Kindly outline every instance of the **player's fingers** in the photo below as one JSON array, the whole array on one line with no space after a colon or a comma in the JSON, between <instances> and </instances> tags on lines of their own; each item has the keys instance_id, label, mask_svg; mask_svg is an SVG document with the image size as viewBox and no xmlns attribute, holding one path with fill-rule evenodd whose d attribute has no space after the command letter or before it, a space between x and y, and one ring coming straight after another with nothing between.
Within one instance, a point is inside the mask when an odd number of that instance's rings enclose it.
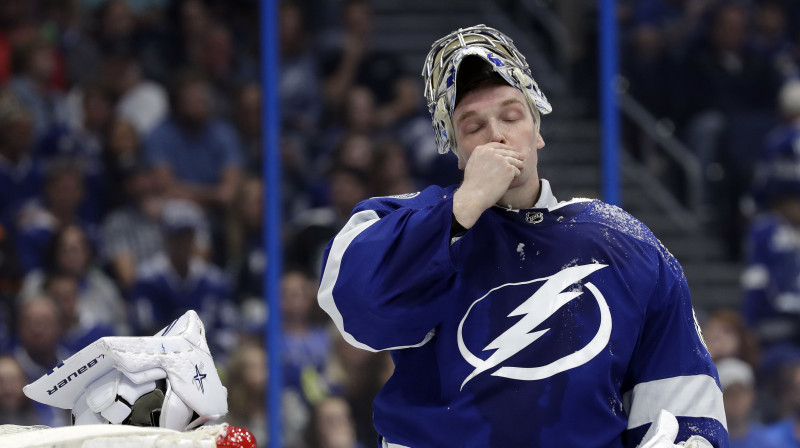
<instances>
[{"instance_id":1,"label":"player's fingers","mask_svg":"<svg viewBox=\"0 0 800 448\"><path fill-rule=\"evenodd\" d=\"M514 152L513 147L504 143L496 142L490 142L483 145L481 145L477 148L481 148L497 154L504 154L508 152Z\"/></svg>"},{"instance_id":2,"label":"player's fingers","mask_svg":"<svg viewBox=\"0 0 800 448\"><path fill-rule=\"evenodd\" d=\"M524 155L519 152L514 150L510 148L497 148L494 150L496 154L512 158L519 160L524 160Z\"/></svg>"},{"instance_id":3,"label":"player's fingers","mask_svg":"<svg viewBox=\"0 0 800 448\"><path fill-rule=\"evenodd\" d=\"M505 158L507 162L508 163L513 166L519 169L522 169L524 165L523 161L516 158L510 156L506 156Z\"/></svg>"}]
</instances>

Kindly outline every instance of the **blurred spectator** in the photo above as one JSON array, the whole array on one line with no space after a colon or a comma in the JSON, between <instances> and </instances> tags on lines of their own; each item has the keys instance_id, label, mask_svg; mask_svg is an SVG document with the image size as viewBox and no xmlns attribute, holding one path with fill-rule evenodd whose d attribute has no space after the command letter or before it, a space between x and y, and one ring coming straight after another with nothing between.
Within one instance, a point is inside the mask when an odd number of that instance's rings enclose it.
<instances>
[{"instance_id":1,"label":"blurred spectator","mask_svg":"<svg viewBox=\"0 0 800 448\"><path fill-rule=\"evenodd\" d=\"M751 330L745 326L743 319L735 310L723 309L711 314L702 324L702 332L713 361L734 357L747 362L753 370L759 366L759 353L758 342Z\"/></svg>"},{"instance_id":2,"label":"blurred spectator","mask_svg":"<svg viewBox=\"0 0 800 448\"><path fill-rule=\"evenodd\" d=\"M163 32L159 30L162 12L167 0L71 0L62 3L80 3L82 26L62 38L62 43L66 56L67 75L71 85L84 83L92 80L107 58L126 53L136 57L147 76L162 80L170 66L164 54L165 47Z\"/></svg>"},{"instance_id":3,"label":"blurred spectator","mask_svg":"<svg viewBox=\"0 0 800 448\"><path fill-rule=\"evenodd\" d=\"M17 211L21 205L39 194L43 180L42 172L39 163L32 158L33 140L33 122L30 113L21 101L9 91L0 91L0 220L8 229L15 224Z\"/></svg>"},{"instance_id":4,"label":"blurred spectator","mask_svg":"<svg viewBox=\"0 0 800 448\"><path fill-rule=\"evenodd\" d=\"M281 188L283 208L283 219L288 222L293 220L300 213L306 210L314 203L315 183L319 182L317 167L314 162L309 156L307 147L303 146L303 139L299 138L284 136L281 140L282 178Z\"/></svg>"},{"instance_id":5,"label":"blurred spectator","mask_svg":"<svg viewBox=\"0 0 800 448\"><path fill-rule=\"evenodd\" d=\"M322 208L310 209L299 215L294 224L295 232L290 238L285 252L289 263L300 266L318 276L321 272L323 251L326 245L346 223L353 209L359 202L368 198L368 176L363 172L353 168L342 166L336 166L329 173L331 206Z\"/></svg>"},{"instance_id":6,"label":"blurred spectator","mask_svg":"<svg viewBox=\"0 0 800 448\"><path fill-rule=\"evenodd\" d=\"M14 300L21 286L23 275L17 256L13 239L8 229L0 222L0 354L7 348L11 333L14 330L10 316L15 315L12 309Z\"/></svg>"},{"instance_id":7,"label":"blurred spectator","mask_svg":"<svg viewBox=\"0 0 800 448\"><path fill-rule=\"evenodd\" d=\"M169 40L171 45L168 56L172 69L188 65L194 60L198 60L198 55L202 53L205 34L211 25L212 19L204 0L179 0L171 2L171 8L169 12L168 23L177 24L171 27L174 35Z\"/></svg>"},{"instance_id":8,"label":"blurred spectator","mask_svg":"<svg viewBox=\"0 0 800 448\"><path fill-rule=\"evenodd\" d=\"M679 47L686 44L697 31L698 27L703 24L702 20L709 10L720 3L720 0L636 0L632 17L635 29L646 27L657 30L660 39L666 45L672 47Z\"/></svg>"},{"instance_id":9,"label":"blurred spectator","mask_svg":"<svg viewBox=\"0 0 800 448\"><path fill-rule=\"evenodd\" d=\"M245 172L254 175L259 175L262 171L262 117L261 113L262 91L259 83L247 83L242 86L237 95L236 120L236 127L242 142Z\"/></svg>"},{"instance_id":10,"label":"blurred spectator","mask_svg":"<svg viewBox=\"0 0 800 448\"><path fill-rule=\"evenodd\" d=\"M238 139L234 129L228 123L213 117L209 86L205 77L196 72L188 71L179 76L171 93L173 97L173 115L157 127L149 136L144 147L147 160L156 167L158 185L167 195L190 200L206 207L228 206L233 200L241 175L242 157Z\"/></svg>"},{"instance_id":11,"label":"blurred spectator","mask_svg":"<svg viewBox=\"0 0 800 448\"><path fill-rule=\"evenodd\" d=\"M284 381L285 387L298 391L309 404L313 405L320 401L329 392L329 385L323 374L331 347L331 341L328 331L319 325L320 315L315 320L316 302L316 283L310 274L299 269L290 268L283 275L281 285L282 296L281 301L284 336L282 342Z\"/></svg>"},{"instance_id":12,"label":"blurred spectator","mask_svg":"<svg viewBox=\"0 0 800 448\"><path fill-rule=\"evenodd\" d=\"M753 407L755 400L755 378L752 368L745 362L734 357L730 357L715 361L719 376L720 384L723 391L723 398L728 427L731 448L779 448L784 446L776 443L768 435L765 427L754 420Z\"/></svg>"},{"instance_id":13,"label":"blurred spectator","mask_svg":"<svg viewBox=\"0 0 800 448\"><path fill-rule=\"evenodd\" d=\"M108 209L113 210L125 204L128 199L125 192L124 179L127 173L137 166L144 165L141 149L141 140L134 126L125 119L117 118L111 122L104 142L103 159L108 188L107 196Z\"/></svg>"},{"instance_id":14,"label":"blurred spectator","mask_svg":"<svg viewBox=\"0 0 800 448\"><path fill-rule=\"evenodd\" d=\"M22 369L18 362L12 356L0 356L0 421L3 424L9 424L25 426L42 424L33 404L34 402L29 399L23 394L22 389L28 382Z\"/></svg>"},{"instance_id":15,"label":"blurred spectator","mask_svg":"<svg viewBox=\"0 0 800 448\"><path fill-rule=\"evenodd\" d=\"M107 263L116 280L123 290L128 292L135 282L137 271L141 264L159 254L163 247L161 219L163 211L171 202L159 195L155 186L153 170L141 164L136 164L127 169L121 181L128 200L125 204L108 215L103 224L101 237L103 252L102 256L104 263ZM198 230L196 245L198 252L205 255L209 252L210 237L208 228L203 224Z\"/></svg>"},{"instance_id":16,"label":"blurred spectator","mask_svg":"<svg viewBox=\"0 0 800 448\"><path fill-rule=\"evenodd\" d=\"M82 322L78 307L80 299L79 279L72 275L63 272L48 275L43 284L43 292L49 297L53 298L59 308L62 320L61 325L63 332L61 343L69 352L76 353L101 337L117 335L115 329L106 323L100 322Z\"/></svg>"},{"instance_id":17,"label":"blurred spectator","mask_svg":"<svg viewBox=\"0 0 800 448\"><path fill-rule=\"evenodd\" d=\"M21 293L23 297L40 295L44 291L48 275L69 275L77 278L79 289L77 311L81 324L87 327L101 325L113 327L118 334L126 334L128 330L124 301L112 280L101 270L95 266L93 252L86 235L81 228L75 225L67 225L51 238L44 253L44 265L42 269L33 270L25 277Z\"/></svg>"},{"instance_id":18,"label":"blurred spectator","mask_svg":"<svg viewBox=\"0 0 800 448\"><path fill-rule=\"evenodd\" d=\"M338 333L331 333L334 338L333 349L326 370L326 377L341 390L342 397L346 399L350 407L355 425L357 438L360 444L367 446L373 446L378 436L372 422L373 409L372 403L379 390L390 376L393 368L393 363L388 352L373 353L355 347L346 342Z\"/></svg>"},{"instance_id":19,"label":"blurred spectator","mask_svg":"<svg viewBox=\"0 0 800 448\"><path fill-rule=\"evenodd\" d=\"M84 178L80 166L67 160L52 163L48 171L41 200L30 201L20 210L17 222L17 250L23 269L27 272L42 266L42 258L47 244L58 231L68 225L73 224L81 227L92 242L96 242L96 226L86 221L79 216L78 211L84 197Z\"/></svg>"},{"instance_id":20,"label":"blurred spectator","mask_svg":"<svg viewBox=\"0 0 800 448\"><path fill-rule=\"evenodd\" d=\"M698 153L704 168L721 157L717 153L717 143L725 126L725 120L732 115L762 111L771 111L780 80L766 56L755 51L747 44L751 24L749 11L741 2L720 3L714 11L708 35L689 51L686 59L682 65L685 85L682 97L689 101L681 118L688 118L687 143Z\"/></svg>"},{"instance_id":21,"label":"blurred spectator","mask_svg":"<svg viewBox=\"0 0 800 448\"><path fill-rule=\"evenodd\" d=\"M111 212L103 222L101 236L103 252L102 257L104 262L108 264L113 275L123 291L127 292L134 284L138 265L158 254L163 246L161 234L160 218L163 200L157 193L154 182L154 172L140 164L131 166L123 176L122 185L128 200L125 205Z\"/></svg>"},{"instance_id":22,"label":"blurred spectator","mask_svg":"<svg viewBox=\"0 0 800 448\"><path fill-rule=\"evenodd\" d=\"M25 105L31 112L33 119L33 135L36 140L44 137L53 125L65 123L67 114L63 94L54 88L52 82L56 66L56 57L54 49L51 44L41 37L36 37L21 41L13 46L12 53L12 70L14 75L8 83L8 87Z\"/></svg>"},{"instance_id":23,"label":"blurred spectator","mask_svg":"<svg viewBox=\"0 0 800 448\"><path fill-rule=\"evenodd\" d=\"M164 206L161 216L164 247L162 251L139 266L135 283L131 294L136 330L139 334L153 334L190 309L196 311L208 330L209 342L214 357L223 361L236 344L234 330L238 320L231 302L231 289L227 279L221 270L198 255L197 236L206 224L201 210L195 205L187 201L173 200Z\"/></svg>"},{"instance_id":24,"label":"blurred spectator","mask_svg":"<svg viewBox=\"0 0 800 448\"><path fill-rule=\"evenodd\" d=\"M116 98L115 113L117 117L124 119L134 125L141 138L145 138L166 118L170 107L166 90L158 83L145 79L139 61L129 54L123 53L104 59L101 72L104 80L111 90L112 95Z\"/></svg>"},{"instance_id":25,"label":"blurred spectator","mask_svg":"<svg viewBox=\"0 0 800 448\"><path fill-rule=\"evenodd\" d=\"M782 0L761 0L756 3L756 14L753 43L756 50L770 57L773 61L791 52L792 48L791 39L789 35L789 23L786 9Z\"/></svg>"},{"instance_id":26,"label":"blurred spectator","mask_svg":"<svg viewBox=\"0 0 800 448\"><path fill-rule=\"evenodd\" d=\"M57 304L50 298L44 295L25 297L20 304L18 317L19 321L17 344L13 351L13 355L22 367L28 381L33 382L53 368L60 362L68 358L72 353L60 344L60 339L62 334L61 315Z\"/></svg>"},{"instance_id":27,"label":"blurred spectator","mask_svg":"<svg viewBox=\"0 0 800 448\"><path fill-rule=\"evenodd\" d=\"M263 277L268 263L263 248L263 185L261 179L253 177L244 180L238 193L232 212L229 216L226 247L228 252L226 257L228 261L228 268L236 282L234 296L235 301L239 304L251 303L245 306L263 306ZM265 316L263 309L255 315L251 312L243 313L248 322L248 327L253 324L253 328L263 328Z\"/></svg>"},{"instance_id":28,"label":"blurred spectator","mask_svg":"<svg viewBox=\"0 0 800 448\"><path fill-rule=\"evenodd\" d=\"M267 430L264 399L268 377L267 362L267 356L265 352L260 346L252 344L239 345L231 355L228 364L227 373L224 377L228 393L229 412L225 419L231 424L247 428L255 436L259 446L266 446L267 438Z\"/></svg>"},{"instance_id":29,"label":"blurred spectator","mask_svg":"<svg viewBox=\"0 0 800 448\"><path fill-rule=\"evenodd\" d=\"M676 114L674 96L677 88L674 70L675 65L674 55L669 52L662 30L650 24L642 24L631 31L629 46L622 54L622 71L630 82L630 93L653 113L656 117L673 116Z\"/></svg>"},{"instance_id":30,"label":"blurred spectator","mask_svg":"<svg viewBox=\"0 0 800 448\"><path fill-rule=\"evenodd\" d=\"M47 169L50 162L69 160L81 169L84 176L86 192L80 211L81 217L96 224L105 211L106 181L102 158L103 142L111 117L112 102L106 91L99 84L91 84L83 89L81 121L71 126L65 123L53 126L38 145L36 155Z\"/></svg>"},{"instance_id":31,"label":"blurred spectator","mask_svg":"<svg viewBox=\"0 0 800 448\"><path fill-rule=\"evenodd\" d=\"M228 389L229 412L225 418L229 423L247 428L253 433L260 447L267 446L268 438L267 417L265 413L265 389L268 381L267 354L261 346L253 344L245 344L240 346L231 354L225 383ZM288 448L302 448L302 433L309 419L308 412L297 393L289 389L284 389L281 399L281 407L283 428L282 443Z\"/></svg>"},{"instance_id":32,"label":"blurred spectator","mask_svg":"<svg viewBox=\"0 0 800 448\"><path fill-rule=\"evenodd\" d=\"M23 369L27 382L33 382L51 370L62 361L68 358L72 353L60 344L60 338L62 334L61 318L57 304L50 298L45 296L36 296L22 300L19 312L18 343L11 354ZM61 409L34 403L41 423L48 426L64 426L69 424L69 412Z\"/></svg>"},{"instance_id":33,"label":"blurred spectator","mask_svg":"<svg viewBox=\"0 0 800 448\"><path fill-rule=\"evenodd\" d=\"M782 90L780 97L781 107L786 123L770 134L759 161L754 183L753 194L756 201L765 212L753 219L748 239L747 267L742 277L742 283L745 293L742 314L745 320L758 334L762 344L771 345L783 342L800 343L800 327L796 324L800 310L800 223L800 156L795 149L800 141L800 81L787 84Z\"/></svg>"},{"instance_id":34,"label":"blurred spectator","mask_svg":"<svg viewBox=\"0 0 800 448\"><path fill-rule=\"evenodd\" d=\"M72 123L60 123L50 128L44 139L37 145L37 156L45 160L50 160L66 156L77 158L86 164L93 163L99 158L102 151L102 140L111 119L112 99L104 87L97 84L87 84L82 90L80 107L76 114L70 116Z\"/></svg>"},{"instance_id":35,"label":"blurred spectator","mask_svg":"<svg viewBox=\"0 0 800 448\"><path fill-rule=\"evenodd\" d=\"M321 115L323 105L319 71L316 55L311 51L309 43L309 33L305 26L305 22L302 11L299 5L295 3L283 3L280 8L280 43L281 71L279 85L283 131L292 134L308 135L316 132Z\"/></svg>"},{"instance_id":36,"label":"blurred spectator","mask_svg":"<svg viewBox=\"0 0 800 448\"><path fill-rule=\"evenodd\" d=\"M411 176L409 164L404 147L394 140L386 140L375 146L373 164L369 171L372 175L371 190L374 195L379 196L385 196L412 193L420 190Z\"/></svg>"},{"instance_id":37,"label":"blurred spectator","mask_svg":"<svg viewBox=\"0 0 800 448\"><path fill-rule=\"evenodd\" d=\"M343 135L338 141L338 143L334 149L330 159L327 162L329 166L342 166L361 171L366 173L372 168L374 159L374 143L371 137L363 133L353 132Z\"/></svg>"},{"instance_id":38,"label":"blurred spectator","mask_svg":"<svg viewBox=\"0 0 800 448\"><path fill-rule=\"evenodd\" d=\"M247 57L247 55L238 53L231 31L223 23L212 23L204 33L202 41L195 47L198 52L190 63L191 66L199 68L206 75L212 88L214 112L224 117L232 117L235 105L234 99L240 85L257 80L258 71L256 62ZM281 30L286 25L281 20ZM281 65L283 69L283 60Z\"/></svg>"},{"instance_id":39,"label":"blurred spectator","mask_svg":"<svg viewBox=\"0 0 800 448\"><path fill-rule=\"evenodd\" d=\"M340 110L352 85L363 85L376 95L378 107L375 119L380 127L391 126L407 115L413 112L417 103L415 81L404 74L395 55L379 52L370 48L373 22L371 6L367 0L349 0L344 3L343 16L344 30L338 48L328 50L322 55L323 61L322 70L324 78L324 95L331 112Z\"/></svg>"},{"instance_id":40,"label":"blurred spectator","mask_svg":"<svg viewBox=\"0 0 800 448\"><path fill-rule=\"evenodd\" d=\"M373 93L365 86L352 86L347 93L342 108L341 119L332 123L328 126L320 140L320 147L316 150L317 156L322 162L333 153L338 146L351 135L361 135L373 137L377 130L375 98Z\"/></svg>"},{"instance_id":41,"label":"blurred spectator","mask_svg":"<svg viewBox=\"0 0 800 448\"><path fill-rule=\"evenodd\" d=\"M12 73L12 47L15 42L27 38L32 34L36 32L35 14L38 4L27 0L7 0L0 3L0 85L6 84Z\"/></svg>"},{"instance_id":42,"label":"blurred spectator","mask_svg":"<svg viewBox=\"0 0 800 448\"><path fill-rule=\"evenodd\" d=\"M364 448L356 439L355 429L350 410L349 404L343 398L331 396L316 405L312 414L308 430L308 448Z\"/></svg>"},{"instance_id":43,"label":"blurred spectator","mask_svg":"<svg viewBox=\"0 0 800 448\"><path fill-rule=\"evenodd\" d=\"M784 391L790 407L789 409L790 413L785 419L768 427L767 432L767 436L773 440L774 446L783 448L800 446L800 437L797 432L798 418L800 415L800 364L795 363L788 370Z\"/></svg>"}]
</instances>

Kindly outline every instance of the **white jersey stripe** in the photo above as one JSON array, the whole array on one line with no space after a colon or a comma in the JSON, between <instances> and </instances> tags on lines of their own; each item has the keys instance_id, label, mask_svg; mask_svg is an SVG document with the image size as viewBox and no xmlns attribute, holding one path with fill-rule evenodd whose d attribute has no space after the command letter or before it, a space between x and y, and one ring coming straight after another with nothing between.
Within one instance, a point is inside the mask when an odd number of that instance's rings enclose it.
<instances>
[{"instance_id":1,"label":"white jersey stripe","mask_svg":"<svg viewBox=\"0 0 800 448\"><path fill-rule=\"evenodd\" d=\"M662 409L670 412L677 417L706 417L718 420L727 431L727 426L721 390L712 376L703 375L681 376L646 382L638 384L630 391L624 394L623 399L624 408L628 414L628 429L634 428L654 422Z\"/></svg>"},{"instance_id":2,"label":"white jersey stripe","mask_svg":"<svg viewBox=\"0 0 800 448\"><path fill-rule=\"evenodd\" d=\"M346 341L355 347L374 352L382 350L392 350L422 346L434 336L434 330L430 331L420 343L414 345L377 349L371 347L359 341L345 330L342 316L336 305L333 296L333 290L337 280L344 254L352 241L360 234L380 219L377 213L372 210L364 210L353 215L334 239L326 263L318 294L318 302L320 306L331 318Z\"/></svg>"},{"instance_id":3,"label":"white jersey stripe","mask_svg":"<svg viewBox=\"0 0 800 448\"><path fill-rule=\"evenodd\" d=\"M410 447L403 445L391 443L388 442L385 438L381 437L381 448L410 448Z\"/></svg>"}]
</instances>

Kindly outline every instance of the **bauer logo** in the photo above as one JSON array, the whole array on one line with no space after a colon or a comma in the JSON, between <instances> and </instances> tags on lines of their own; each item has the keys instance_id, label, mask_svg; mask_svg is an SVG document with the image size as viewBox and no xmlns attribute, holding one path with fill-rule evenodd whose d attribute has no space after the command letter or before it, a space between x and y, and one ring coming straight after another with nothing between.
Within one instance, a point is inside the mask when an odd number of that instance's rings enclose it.
<instances>
[{"instance_id":1,"label":"bauer logo","mask_svg":"<svg viewBox=\"0 0 800 448\"><path fill-rule=\"evenodd\" d=\"M607 302L597 287L585 279L591 274L608 266L602 263L568 267L553 275L525 282L504 284L493 289L470 305L458 327L458 347L463 358L474 368L461 385L462 389L472 379L486 371L493 376L526 381L540 380L583 365L603 351L610 339L612 320ZM513 309L508 304L517 303L522 291L529 297ZM515 356L530 348L536 350L536 356ZM556 314L556 318L547 320Z\"/></svg>"},{"instance_id":2,"label":"bauer logo","mask_svg":"<svg viewBox=\"0 0 800 448\"><path fill-rule=\"evenodd\" d=\"M63 379L53 386L53 389L47 389L48 395L52 395L60 389L64 387L74 379L76 379L97 364L99 359L103 359L105 356L104 354L100 354L99 356L93 359L86 364L80 367L76 370L68 374L66 378ZM62 363L61 365L48 374L53 373L59 369L64 364Z\"/></svg>"}]
</instances>

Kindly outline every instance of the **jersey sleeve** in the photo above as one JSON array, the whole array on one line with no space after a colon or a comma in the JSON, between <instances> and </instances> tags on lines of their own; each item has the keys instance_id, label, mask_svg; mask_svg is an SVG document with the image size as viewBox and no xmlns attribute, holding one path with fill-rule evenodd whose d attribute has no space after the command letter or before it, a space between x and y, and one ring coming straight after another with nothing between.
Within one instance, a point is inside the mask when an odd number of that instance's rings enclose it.
<instances>
[{"instance_id":1,"label":"jersey sleeve","mask_svg":"<svg viewBox=\"0 0 800 448\"><path fill-rule=\"evenodd\" d=\"M663 409L675 415L679 424L679 432L675 442L685 441L692 435L702 436L717 448L727 448L729 444L722 395L716 370L703 340L692 306L688 285L679 264L669 253L662 249L658 251L658 277L652 295L647 302L642 330L630 364L628 377L624 386L623 404L628 416L626 446L633 448L639 444L647 430Z\"/></svg>"},{"instance_id":2,"label":"jersey sleeve","mask_svg":"<svg viewBox=\"0 0 800 448\"><path fill-rule=\"evenodd\" d=\"M450 253L450 228L452 217L452 199L446 196L422 207L404 206L373 199L359 205L343 228L325 249L322 274L318 296L319 304L330 316L345 340L356 347L372 351L398 349L423 345L433 336L435 328L441 320L443 310L455 280L455 270Z\"/></svg>"}]
</instances>

